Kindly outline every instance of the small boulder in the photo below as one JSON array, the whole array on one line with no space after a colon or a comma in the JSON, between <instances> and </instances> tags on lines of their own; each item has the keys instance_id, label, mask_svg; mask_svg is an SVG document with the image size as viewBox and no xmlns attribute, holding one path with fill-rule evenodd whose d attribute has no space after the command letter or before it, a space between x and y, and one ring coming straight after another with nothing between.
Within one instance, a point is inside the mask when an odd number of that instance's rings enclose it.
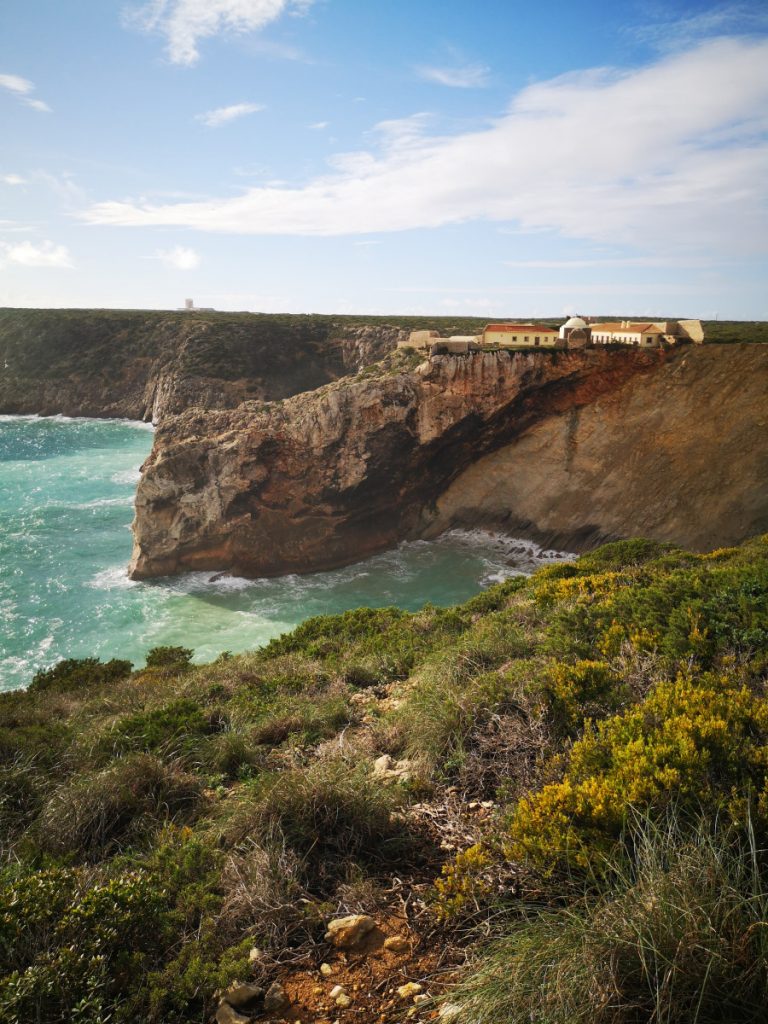
<instances>
[{"instance_id":1,"label":"small boulder","mask_svg":"<svg viewBox=\"0 0 768 1024\"><path fill-rule=\"evenodd\" d=\"M290 1001L282 985L278 982L273 982L267 991L264 997L264 1010L269 1013L278 1013L283 1012L289 1008Z\"/></svg>"},{"instance_id":2,"label":"small boulder","mask_svg":"<svg viewBox=\"0 0 768 1024\"><path fill-rule=\"evenodd\" d=\"M222 1002L219 1006L216 1012L215 1017L216 1024L249 1024L252 1018L241 1013L227 1002Z\"/></svg>"},{"instance_id":3,"label":"small boulder","mask_svg":"<svg viewBox=\"0 0 768 1024\"><path fill-rule=\"evenodd\" d=\"M357 945L376 927L376 923L369 915L350 915L330 922L324 938L339 949L350 949Z\"/></svg>"},{"instance_id":4,"label":"small boulder","mask_svg":"<svg viewBox=\"0 0 768 1024\"><path fill-rule=\"evenodd\" d=\"M264 991L262 987L256 985L245 983L235 983L222 994L222 1000L228 1003L237 1010L245 1010L252 1007L256 1003L264 996Z\"/></svg>"},{"instance_id":5,"label":"small boulder","mask_svg":"<svg viewBox=\"0 0 768 1024\"><path fill-rule=\"evenodd\" d=\"M404 1000L410 999L423 992L423 987L421 984L413 982L409 982L397 988L397 992L400 998Z\"/></svg>"},{"instance_id":6,"label":"small boulder","mask_svg":"<svg viewBox=\"0 0 768 1024\"><path fill-rule=\"evenodd\" d=\"M395 953L403 953L408 951L410 947L409 941L405 936L399 935L395 935L387 938L384 942L384 948Z\"/></svg>"}]
</instances>

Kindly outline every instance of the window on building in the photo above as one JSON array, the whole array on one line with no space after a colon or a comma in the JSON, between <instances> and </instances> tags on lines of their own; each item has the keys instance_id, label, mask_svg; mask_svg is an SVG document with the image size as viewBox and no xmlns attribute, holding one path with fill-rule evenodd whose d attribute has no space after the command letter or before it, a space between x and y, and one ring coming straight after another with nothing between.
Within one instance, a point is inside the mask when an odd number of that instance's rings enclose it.
<instances>
[{"instance_id":1,"label":"window on building","mask_svg":"<svg viewBox=\"0 0 768 1024\"><path fill-rule=\"evenodd\" d=\"M538 345L540 344L540 336L536 336L535 339L535 344Z\"/></svg>"},{"instance_id":2,"label":"window on building","mask_svg":"<svg viewBox=\"0 0 768 1024\"><path fill-rule=\"evenodd\" d=\"M529 343L529 336L525 336L524 339L524 341L525 343Z\"/></svg>"}]
</instances>

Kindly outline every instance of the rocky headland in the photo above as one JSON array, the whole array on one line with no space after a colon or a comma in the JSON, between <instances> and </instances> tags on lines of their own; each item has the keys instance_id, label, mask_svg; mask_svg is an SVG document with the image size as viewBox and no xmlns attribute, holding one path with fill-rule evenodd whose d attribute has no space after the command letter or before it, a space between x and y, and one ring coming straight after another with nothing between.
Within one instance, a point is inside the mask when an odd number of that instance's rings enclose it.
<instances>
[{"instance_id":1,"label":"rocky headland","mask_svg":"<svg viewBox=\"0 0 768 1024\"><path fill-rule=\"evenodd\" d=\"M463 356L438 356L414 366L401 354L368 371L278 403L245 402L230 410L190 410L163 421L138 487L131 576L145 578L196 569L224 570L251 577L331 568L354 561L406 539L433 536L453 526L492 525L548 543L584 550L607 539L642 535L698 548L733 543L768 527L768 447L765 442L768 349L758 345L713 345L654 351L596 349L553 353L482 352Z\"/></svg>"}]
</instances>

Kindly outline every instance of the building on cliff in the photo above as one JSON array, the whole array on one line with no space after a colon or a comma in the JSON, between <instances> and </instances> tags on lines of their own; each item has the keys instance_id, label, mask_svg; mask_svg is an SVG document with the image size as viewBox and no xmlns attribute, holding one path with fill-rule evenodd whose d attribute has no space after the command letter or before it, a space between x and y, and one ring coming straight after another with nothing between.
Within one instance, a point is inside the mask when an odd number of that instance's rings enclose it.
<instances>
[{"instance_id":1,"label":"building on cliff","mask_svg":"<svg viewBox=\"0 0 768 1024\"><path fill-rule=\"evenodd\" d=\"M700 320L634 322L630 321L595 323L590 325L591 343L596 344L624 344L642 347L658 347L664 344L673 345L683 341L702 343L704 339L703 329Z\"/></svg>"},{"instance_id":2,"label":"building on cliff","mask_svg":"<svg viewBox=\"0 0 768 1024\"><path fill-rule=\"evenodd\" d=\"M558 332L554 329L540 324L520 323L495 323L486 325L482 337L483 344L501 347L555 347L558 342Z\"/></svg>"}]
</instances>

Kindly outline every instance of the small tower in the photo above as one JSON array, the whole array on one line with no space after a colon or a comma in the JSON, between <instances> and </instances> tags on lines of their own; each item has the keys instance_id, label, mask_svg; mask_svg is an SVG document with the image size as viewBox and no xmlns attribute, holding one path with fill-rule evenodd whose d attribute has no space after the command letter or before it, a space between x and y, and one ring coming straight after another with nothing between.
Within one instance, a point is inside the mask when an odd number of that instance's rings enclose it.
<instances>
[{"instance_id":1,"label":"small tower","mask_svg":"<svg viewBox=\"0 0 768 1024\"><path fill-rule=\"evenodd\" d=\"M190 311L194 309L194 303L192 298L187 298L183 301L185 301L185 309Z\"/></svg>"}]
</instances>

